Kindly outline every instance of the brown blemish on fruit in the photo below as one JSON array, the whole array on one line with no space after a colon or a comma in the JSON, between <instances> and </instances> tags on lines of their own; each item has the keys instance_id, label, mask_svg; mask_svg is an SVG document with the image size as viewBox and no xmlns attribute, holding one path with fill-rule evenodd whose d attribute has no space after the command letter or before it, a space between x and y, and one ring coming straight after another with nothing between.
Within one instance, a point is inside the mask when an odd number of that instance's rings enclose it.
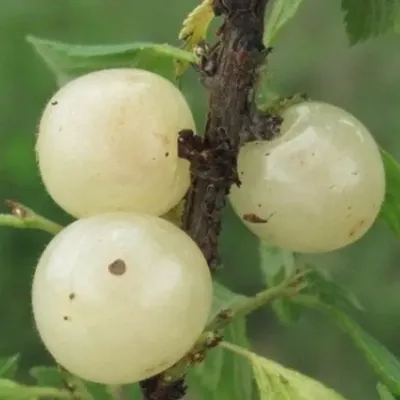
<instances>
[{"instance_id":1,"label":"brown blemish on fruit","mask_svg":"<svg viewBox=\"0 0 400 400\"><path fill-rule=\"evenodd\" d=\"M117 259L109 265L108 269L111 274L119 276L124 274L126 271L126 266L125 262L121 259Z\"/></svg>"},{"instance_id":2,"label":"brown blemish on fruit","mask_svg":"<svg viewBox=\"0 0 400 400\"><path fill-rule=\"evenodd\" d=\"M70 317L68 316L64 316L63 319L65 321L70 321Z\"/></svg>"},{"instance_id":3,"label":"brown blemish on fruit","mask_svg":"<svg viewBox=\"0 0 400 400\"><path fill-rule=\"evenodd\" d=\"M358 221L356 225L353 227L349 233L349 237L353 237L365 224L366 222L363 218L363 220Z\"/></svg>"},{"instance_id":4,"label":"brown blemish on fruit","mask_svg":"<svg viewBox=\"0 0 400 400\"><path fill-rule=\"evenodd\" d=\"M242 218L246 221L248 222L255 223L265 223L268 221L260 217L253 213L247 213L249 214L244 214Z\"/></svg>"},{"instance_id":5,"label":"brown blemish on fruit","mask_svg":"<svg viewBox=\"0 0 400 400\"><path fill-rule=\"evenodd\" d=\"M58 101L54 100L56 101L52 101L51 104L52 105L54 106L58 104Z\"/></svg>"},{"instance_id":6,"label":"brown blemish on fruit","mask_svg":"<svg viewBox=\"0 0 400 400\"><path fill-rule=\"evenodd\" d=\"M75 298L75 293L70 293L69 295L69 299L72 300Z\"/></svg>"},{"instance_id":7,"label":"brown blemish on fruit","mask_svg":"<svg viewBox=\"0 0 400 400\"><path fill-rule=\"evenodd\" d=\"M166 152L165 155L165 157L168 157L169 156L169 152Z\"/></svg>"}]
</instances>

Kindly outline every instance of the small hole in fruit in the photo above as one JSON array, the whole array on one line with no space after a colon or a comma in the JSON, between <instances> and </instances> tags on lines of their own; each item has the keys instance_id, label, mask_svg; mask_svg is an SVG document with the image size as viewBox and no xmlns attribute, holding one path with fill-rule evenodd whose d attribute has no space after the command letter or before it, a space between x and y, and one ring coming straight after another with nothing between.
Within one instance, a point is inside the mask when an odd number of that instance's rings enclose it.
<instances>
[{"instance_id":1,"label":"small hole in fruit","mask_svg":"<svg viewBox=\"0 0 400 400\"><path fill-rule=\"evenodd\" d=\"M70 319L70 317L68 316L64 316L63 319L65 321L69 321Z\"/></svg>"},{"instance_id":2,"label":"small hole in fruit","mask_svg":"<svg viewBox=\"0 0 400 400\"><path fill-rule=\"evenodd\" d=\"M168 157L169 156L169 152L166 152L165 155L165 157Z\"/></svg>"},{"instance_id":3,"label":"small hole in fruit","mask_svg":"<svg viewBox=\"0 0 400 400\"><path fill-rule=\"evenodd\" d=\"M56 101L52 101L51 104L52 105L54 106L58 104L58 101L54 100Z\"/></svg>"},{"instance_id":4,"label":"small hole in fruit","mask_svg":"<svg viewBox=\"0 0 400 400\"><path fill-rule=\"evenodd\" d=\"M72 300L75 298L75 293L70 293L69 295L69 299Z\"/></svg>"},{"instance_id":5,"label":"small hole in fruit","mask_svg":"<svg viewBox=\"0 0 400 400\"><path fill-rule=\"evenodd\" d=\"M258 204L258 207L261 208L263 206L260 204Z\"/></svg>"},{"instance_id":6,"label":"small hole in fruit","mask_svg":"<svg viewBox=\"0 0 400 400\"><path fill-rule=\"evenodd\" d=\"M111 274L119 276L124 274L126 271L126 265L124 261L120 259L117 259L109 265L108 269Z\"/></svg>"}]
</instances>

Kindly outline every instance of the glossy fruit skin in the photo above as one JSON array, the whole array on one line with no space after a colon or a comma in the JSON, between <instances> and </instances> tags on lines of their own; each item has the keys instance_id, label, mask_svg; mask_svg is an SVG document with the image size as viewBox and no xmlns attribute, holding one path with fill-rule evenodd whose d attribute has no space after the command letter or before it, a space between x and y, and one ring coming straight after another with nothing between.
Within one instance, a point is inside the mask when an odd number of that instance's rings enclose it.
<instances>
[{"instance_id":1,"label":"glossy fruit skin","mask_svg":"<svg viewBox=\"0 0 400 400\"><path fill-rule=\"evenodd\" d=\"M84 379L104 384L125 384L142 380L161 372L175 363L190 349L204 328L210 312L212 297L212 279L205 259L198 247L187 234L172 224L160 218L148 215L122 212L104 214L81 219L68 226L51 241L41 257L34 275L32 295L32 306L36 326L43 343L58 363L74 374Z\"/></svg>"},{"instance_id":2,"label":"glossy fruit skin","mask_svg":"<svg viewBox=\"0 0 400 400\"><path fill-rule=\"evenodd\" d=\"M320 102L310 101L289 107L282 115L284 119L279 136L271 141L261 141L247 144L240 150L238 164L239 175L242 183L241 187L233 187L229 198L236 212L251 231L263 240L281 248L301 253L321 253L336 250L353 243L364 235L373 224L378 214L385 196L385 178L384 169L378 146L365 126L353 116L344 110L332 105Z\"/></svg>"},{"instance_id":3,"label":"glossy fruit skin","mask_svg":"<svg viewBox=\"0 0 400 400\"><path fill-rule=\"evenodd\" d=\"M196 129L191 111L182 93L170 82L164 78L148 71L137 69L108 69L90 73L73 80L60 89L50 100L41 117L36 146L36 152L41 176L46 189L58 205L72 215L79 218L104 212L121 211L141 212L159 216L173 208L182 198L188 189L190 178L188 161L178 158L177 151L178 132L183 129Z\"/></svg>"}]
</instances>

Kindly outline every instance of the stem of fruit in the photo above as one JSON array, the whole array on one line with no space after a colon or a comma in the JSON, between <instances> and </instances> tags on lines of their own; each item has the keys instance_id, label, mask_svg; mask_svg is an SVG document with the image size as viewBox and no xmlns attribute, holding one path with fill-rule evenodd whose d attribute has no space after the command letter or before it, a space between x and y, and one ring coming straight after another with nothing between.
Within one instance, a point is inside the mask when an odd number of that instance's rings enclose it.
<instances>
[{"instance_id":1,"label":"stem of fruit","mask_svg":"<svg viewBox=\"0 0 400 400\"><path fill-rule=\"evenodd\" d=\"M247 358L251 358L252 354L251 352L242 347L236 345L232 343L223 341L220 345L224 348L234 353Z\"/></svg>"},{"instance_id":2,"label":"stem of fruit","mask_svg":"<svg viewBox=\"0 0 400 400\"><path fill-rule=\"evenodd\" d=\"M11 214L0 214L0 225L4 226L8 226L21 229L36 229L45 231L52 234L57 234L62 228L62 226L38 214L31 209L17 202L11 200L7 200L5 204L11 208Z\"/></svg>"},{"instance_id":3,"label":"stem of fruit","mask_svg":"<svg viewBox=\"0 0 400 400\"><path fill-rule=\"evenodd\" d=\"M304 270L292 275L275 287L269 288L256 294L255 296L244 299L231 308L222 310L217 315L208 325L192 349L187 355L171 368L164 372L163 377L165 383L176 381L184 377L190 367L203 360L206 352L210 349L219 345L223 337L222 331L229 325L233 318L238 318L243 317L264 306L280 298L287 298L295 296L306 287L306 281L305 279L309 272L308 270Z\"/></svg>"}]
</instances>

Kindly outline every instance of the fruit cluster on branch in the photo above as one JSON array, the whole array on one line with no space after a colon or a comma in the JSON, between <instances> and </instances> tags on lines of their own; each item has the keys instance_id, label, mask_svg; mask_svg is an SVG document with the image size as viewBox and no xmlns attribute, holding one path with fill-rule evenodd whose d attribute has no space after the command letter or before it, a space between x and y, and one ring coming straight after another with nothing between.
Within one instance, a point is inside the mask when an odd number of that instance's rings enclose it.
<instances>
[{"instance_id":1,"label":"fruit cluster on branch","mask_svg":"<svg viewBox=\"0 0 400 400\"><path fill-rule=\"evenodd\" d=\"M186 393L185 375L189 366L203 360L206 352L221 341L223 328L235 313L245 315L282 291L291 296L304 286L299 282L257 295L239 310L222 310L223 323L207 325L212 303L212 273L221 263L218 251L223 209L228 199L244 224L262 240L287 250L299 252L327 252L348 245L363 236L376 219L385 194L385 175L378 148L367 128L352 115L332 105L310 101L277 110L271 108L263 112L256 107L255 95L261 69L270 51L263 43L264 15L268 0L213 0L214 13L223 18L215 45L202 44L196 66L208 93L208 111L204 134L197 134L191 111L182 93L169 80L148 71L131 68L117 68L91 72L64 85L48 102L40 121L36 147L39 168L44 185L55 202L78 220L63 229L16 203L11 204L14 215L7 217L9 225L44 229L56 234L41 256L33 279L32 302L36 327L46 347L60 365L79 377L103 384L122 385L139 381L145 400L180 400ZM186 196L180 228L168 221L168 215Z\"/></svg>"}]
</instances>

